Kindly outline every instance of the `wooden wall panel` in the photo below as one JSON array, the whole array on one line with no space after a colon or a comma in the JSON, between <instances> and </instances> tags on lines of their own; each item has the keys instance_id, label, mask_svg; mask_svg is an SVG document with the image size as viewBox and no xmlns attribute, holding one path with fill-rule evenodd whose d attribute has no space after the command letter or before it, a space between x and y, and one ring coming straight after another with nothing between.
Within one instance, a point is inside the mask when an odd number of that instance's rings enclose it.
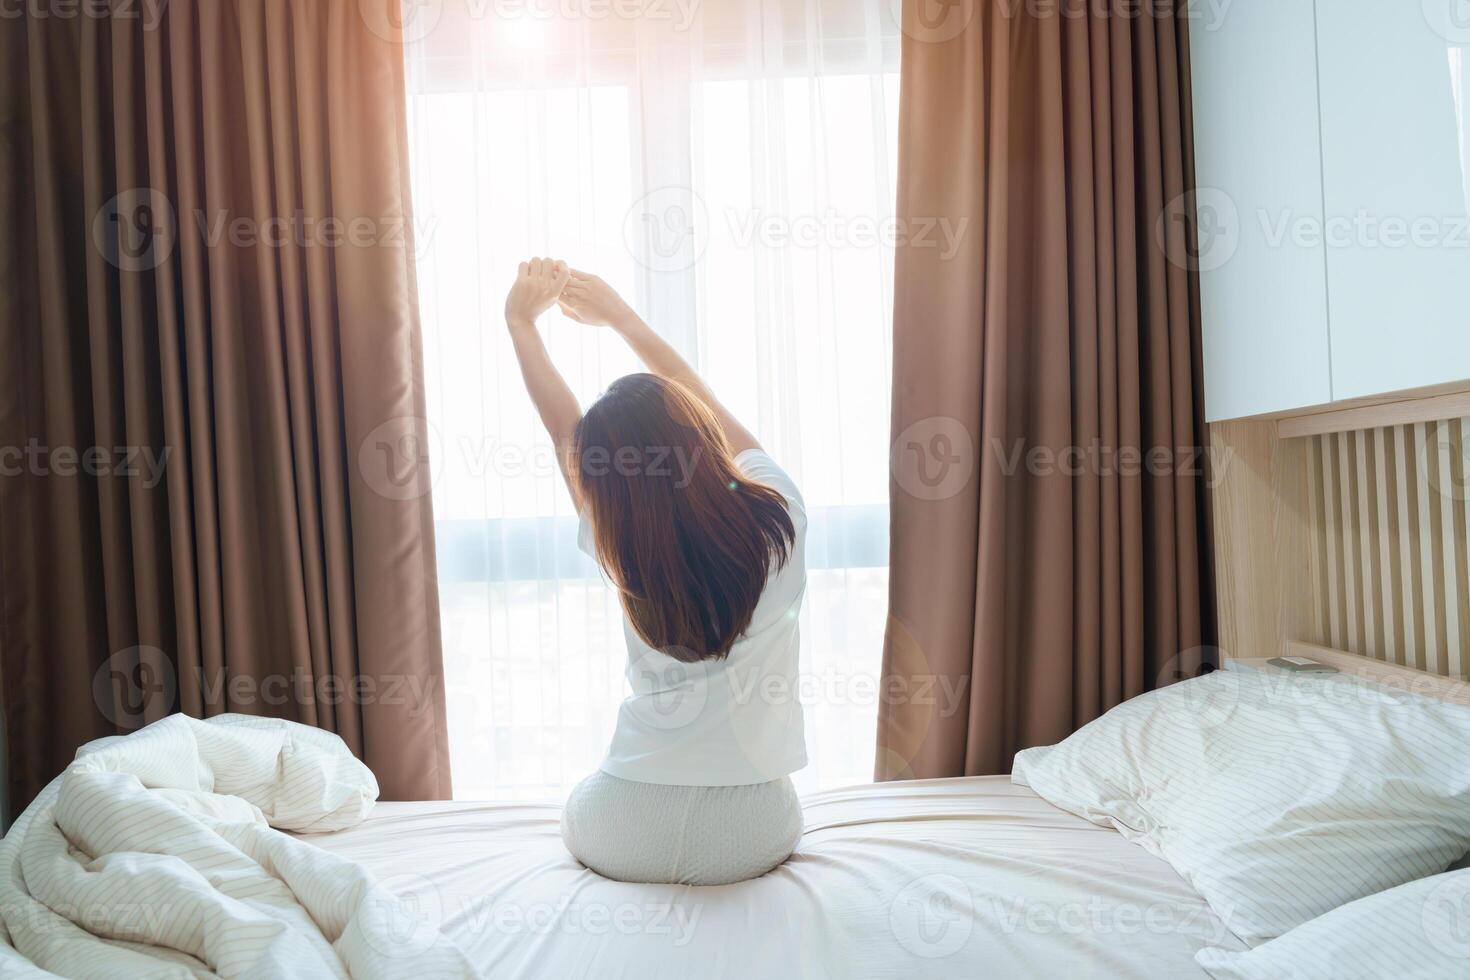
<instances>
[{"instance_id":1,"label":"wooden wall panel","mask_svg":"<svg viewBox=\"0 0 1470 980\"><path fill-rule=\"evenodd\" d=\"M1470 678L1470 458L1470 419L1458 418L1325 434L1289 441L1304 446L1308 462L1312 577L1326 584L1315 596L1311 632L1327 646L1449 677Z\"/></svg>"},{"instance_id":2,"label":"wooden wall panel","mask_svg":"<svg viewBox=\"0 0 1470 980\"><path fill-rule=\"evenodd\" d=\"M1212 475L1220 646L1226 659L1282 656L1289 641L1319 642L1315 598L1327 591L1315 578L1329 567L1312 561L1309 455L1305 440L1280 440L1274 419L1223 421L1211 426L1212 454L1216 468Z\"/></svg>"}]
</instances>

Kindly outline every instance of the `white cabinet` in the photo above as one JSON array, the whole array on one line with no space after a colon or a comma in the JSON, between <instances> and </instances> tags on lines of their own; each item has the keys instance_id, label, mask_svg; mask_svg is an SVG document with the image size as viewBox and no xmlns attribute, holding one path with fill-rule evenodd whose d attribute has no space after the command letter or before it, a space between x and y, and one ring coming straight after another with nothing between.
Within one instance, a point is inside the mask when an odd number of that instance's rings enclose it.
<instances>
[{"instance_id":1,"label":"white cabinet","mask_svg":"<svg viewBox=\"0 0 1470 980\"><path fill-rule=\"evenodd\" d=\"M1317 17L1325 206L1334 398L1341 399L1470 378L1470 169L1470 0L1319 0Z\"/></svg>"},{"instance_id":2,"label":"white cabinet","mask_svg":"<svg viewBox=\"0 0 1470 980\"><path fill-rule=\"evenodd\" d=\"M1277 237L1278 226L1266 220L1285 213L1309 221L1322 219L1322 189L1315 63L1312 54L1315 30L1313 0L1237 0L1216 23L1201 19L1191 23L1191 62L1194 114L1206 411L1211 420L1251 415L1331 401L1325 262L1322 244Z\"/></svg>"},{"instance_id":3,"label":"white cabinet","mask_svg":"<svg viewBox=\"0 0 1470 980\"><path fill-rule=\"evenodd\" d=\"M1207 416L1214 421L1470 378L1470 0L1235 0L1212 22L1202 0L1191 28L1196 164L1202 244L1200 258Z\"/></svg>"}]
</instances>

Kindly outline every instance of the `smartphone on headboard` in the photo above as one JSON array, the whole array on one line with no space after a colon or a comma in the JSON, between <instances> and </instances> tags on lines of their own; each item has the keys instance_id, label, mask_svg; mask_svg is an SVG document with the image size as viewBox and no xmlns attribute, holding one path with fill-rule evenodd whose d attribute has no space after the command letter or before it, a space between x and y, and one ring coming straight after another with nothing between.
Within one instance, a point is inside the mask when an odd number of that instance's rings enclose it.
<instances>
[{"instance_id":1,"label":"smartphone on headboard","mask_svg":"<svg viewBox=\"0 0 1470 980\"><path fill-rule=\"evenodd\" d=\"M1267 664L1289 671L1299 673L1328 674L1339 673L1336 667L1306 658L1300 657L1283 656L1270 659Z\"/></svg>"}]
</instances>

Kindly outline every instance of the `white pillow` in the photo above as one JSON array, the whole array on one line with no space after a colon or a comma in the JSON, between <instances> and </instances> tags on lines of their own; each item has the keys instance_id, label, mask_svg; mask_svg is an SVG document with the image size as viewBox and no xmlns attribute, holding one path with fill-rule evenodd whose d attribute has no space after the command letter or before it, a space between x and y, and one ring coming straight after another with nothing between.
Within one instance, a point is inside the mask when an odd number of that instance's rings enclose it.
<instances>
[{"instance_id":1,"label":"white pillow","mask_svg":"<svg viewBox=\"0 0 1470 980\"><path fill-rule=\"evenodd\" d=\"M1356 899L1440 872L1470 849L1470 767L1462 754L1470 739L1470 709L1392 690L1341 675L1299 675L1273 670L1230 669L1140 696L1116 708L1056 746L1026 750L1017 756L1013 778L1056 806L1118 831L1172 864L1242 941L1254 946Z\"/></svg>"},{"instance_id":2,"label":"white pillow","mask_svg":"<svg viewBox=\"0 0 1470 980\"><path fill-rule=\"evenodd\" d=\"M1470 976L1470 870L1429 877L1349 903L1251 951L1237 952L1210 947L1197 952L1196 962L1218 980L1380 980L1389 976L1399 980L1434 980Z\"/></svg>"}]
</instances>

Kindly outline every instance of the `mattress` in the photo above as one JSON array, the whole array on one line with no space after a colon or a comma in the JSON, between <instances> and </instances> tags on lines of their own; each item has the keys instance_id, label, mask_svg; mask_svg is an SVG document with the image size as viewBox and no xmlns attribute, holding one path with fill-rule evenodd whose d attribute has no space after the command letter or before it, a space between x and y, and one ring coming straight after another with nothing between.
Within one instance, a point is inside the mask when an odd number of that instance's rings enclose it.
<instances>
[{"instance_id":1,"label":"mattress","mask_svg":"<svg viewBox=\"0 0 1470 980\"><path fill-rule=\"evenodd\" d=\"M379 804L365 824L308 840L363 864L405 901L403 937L436 925L457 941L487 977L819 977L902 978L954 977L1203 978L1192 957L1202 946L1244 947L1170 866L1117 834L1061 811L1003 776L879 784L824 792L804 798L806 832L793 858L763 878L718 888L610 882L579 865L560 844L558 805L457 802Z\"/></svg>"}]
</instances>

